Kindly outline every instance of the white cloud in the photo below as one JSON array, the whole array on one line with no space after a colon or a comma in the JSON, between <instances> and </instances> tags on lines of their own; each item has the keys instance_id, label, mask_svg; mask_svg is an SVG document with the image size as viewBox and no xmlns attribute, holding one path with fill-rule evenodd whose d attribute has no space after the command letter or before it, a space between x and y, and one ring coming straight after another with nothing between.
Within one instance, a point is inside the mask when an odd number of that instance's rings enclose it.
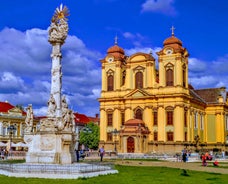
<instances>
[{"instance_id":1,"label":"white cloud","mask_svg":"<svg viewBox=\"0 0 228 184\"><path fill-rule=\"evenodd\" d=\"M146 0L146 2L142 4L142 12L156 12L168 15L175 15L176 13L176 11L174 7L173 6L174 0Z\"/></svg>"},{"instance_id":2,"label":"white cloud","mask_svg":"<svg viewBox=\"0 0 228 184\"><path fill-rule=\"evenodd\" d=\"M227 69L228 71L228 65L227 63L228 59L228 55L223 56L225 57L220 57L216 60L212 61L203 61L196 58L189 58L189 81L193 86L195 88L206 88L223 87L227 87L228 90L228 84L227 80L228 76Z\"/></svg>"},{"instance_id":3,"label":"white cloud","mask_svg":"<svg viewBox=\"0 0 228 184\"><path fill-rule=\"evenodd\" d=\"M19 89L24 90L25 86L24 85L24 81L19 77L14 75L13 73L9 72L2 72L4 73L0 73L1 76L0 81L0 85L1 93L8 93L12 91L17 91Z\"/></svg>"},{"instance_id":4,"label":"white cloud","mask_svg":"<svg viewBox=\"0 0 228 184\"><path fill-rule=\"evenodd\" d=\"M198 72L202 72L206 70L207 68L207 63L196 58L189 58L189 68L190 72L195 72L193 73Z\"/></svg>"},{"instance_id":5,"label":"white cloud","mask_svg":"<svg viewBox=\"0 0 228 184\"><path fill-rule=\"evenodd\" d=\"M7 100L14 105L20 104L25 107L29 104L32 104L34 109L35 115L46 115L47 101L49 97L50 93L51 65L51 60L50 56L52 47L48 42L48 31L35 28L24 32L11 28L5 28L0 31L0 58L1 62L0 83L0 101L4 101ZM63 85L62 89L72 107L78 112L93 115L100 112L97 100L100 88L101 81L100 70L100 64L99 60L101 56L100 52L89 50L81 40L75 36L68 35L66 42L62 47L62 55Z\"/></svg>"}]
</instances>

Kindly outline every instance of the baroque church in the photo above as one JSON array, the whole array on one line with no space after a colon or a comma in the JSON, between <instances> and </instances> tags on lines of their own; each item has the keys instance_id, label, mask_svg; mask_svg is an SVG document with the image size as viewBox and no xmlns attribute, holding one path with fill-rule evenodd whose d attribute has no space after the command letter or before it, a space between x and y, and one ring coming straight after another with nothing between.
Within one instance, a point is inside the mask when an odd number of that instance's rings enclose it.
<instances>
[{"instance_id":1,"label":"baroque church","mask_svg":"<svg viewBox=\"0 0 228 184\"><path fill-rule=\"evenodd\" d=\"M163 41L163 48L157 53L158 57L158 65L156 68L155 58L149 53L138 52L129 56L125 55L125 51L115 41L115 45L111 47L107 50L107 55L100 61L102 65L102 84L101 95L98 100L100 104L100 146L104 146L105 150L112 150L121 153L128 153L179 152L185 148L193 150L207 149L211 150L215 149L228 151L228 94L225 87L204 89L196 89L188 83L188 60L189 54L186 48L184 48L181 40L176 37L172 28L172 35Z\"/></svg>"}]
</instances>

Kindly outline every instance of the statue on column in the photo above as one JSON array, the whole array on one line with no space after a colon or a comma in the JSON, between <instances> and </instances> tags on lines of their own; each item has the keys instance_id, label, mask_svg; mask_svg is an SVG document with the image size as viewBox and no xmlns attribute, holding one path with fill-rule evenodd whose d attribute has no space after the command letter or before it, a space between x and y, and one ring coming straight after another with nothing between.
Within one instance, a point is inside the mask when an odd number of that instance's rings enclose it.
<instances>
[{"instance_id":1,"label":"statue on column","mask_svg":"<svg viewBox=\"0 0 228 184\"><path fill-rule=\"evenodd\" d=\"M25 120L26 126L26 127L25 131L28 132L32 132L33 130L33 111L31 103L26 109L26 114L27 112Z\"/></svg>"},{"instance_id":2,"label":"statue on column","mask_svg":"<svg viewBox=\"0 0 228 184\"><path fill-rule=\"evenodd\" d=\"M55 12L52 18L50 27L49 32L49 42L51 43L55 43L57 42L63 44L67 36L68 32L68 27L67 18L65 17L69 16L69 11L67 7L65 5L64 8L62 4L61 3L60 8L56 8Z\"/></svg>"},{"instance_id":3,"label":"statue on column","mask_svg":"<svg viewBox=\"0 0 228 184\"><path fill-rule=\"evenodd\" d=\"M51 117L55 117L55 112L57 107L56 104L55 100L52 94L51 93L50 98L48 102L48 109L47 116L53 118Z\"/></svg>"},{"instance_id":4,"label":"statue on column","mask_svg":"<svg viewBox=\"0 0 228 184\"><path fill-rule=\"evenodd\" d=\"M73 111L68 108L68 104L67 103L66 98L64 95L62 98L62 122L59 124L58 129L61 130L65 129L66 130L71 130L73 126L73 117L74 119Z\"/></svg>"}]
</instances>

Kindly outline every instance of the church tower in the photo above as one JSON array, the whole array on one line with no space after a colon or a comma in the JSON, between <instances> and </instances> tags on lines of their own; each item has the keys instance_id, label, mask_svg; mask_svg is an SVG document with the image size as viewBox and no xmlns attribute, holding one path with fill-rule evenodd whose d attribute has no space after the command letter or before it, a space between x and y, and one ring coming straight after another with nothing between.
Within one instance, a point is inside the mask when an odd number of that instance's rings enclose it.
<instances>
[{"instance_id":1,"label":"church tower","mask_svg":"<svg viewBox=\"0 0 228 184\"><path fill-rule=\"evenodd\" d=\"M163 42L163 49L159 52L157 53L159 57L159 86L162 87L174 86L177 87L179 86L184 88L188 88L188 57L189 55L186 49L182 47L182 42L178 38L174 36L174 27L171 28L172 31L172 35Z\"/></svg>"},{"instance_id":2,"label":"church tower","mask_svg":"<svg viewBox=\"0 0 228 184\"><path fill-rule=\"evenodd\" d=\"M117 38L116 36L114 46L110 47L107 51L107 56L106 54L105 58L100 61L102 64L102 84L101 99L106 99L100 101L100 119L103 119L100 123L100 136L101 142L107 140L112 140L112 136L111 132L115 128L119 129L120 127L120 123L117 123L121 121L120 120L121 113L119 109L119 105L118 101L113 100L118 97L122 87L124 86L125 82L126 71L125 58L125 54L124 50L120 47L118 46L117 42ZM113 124L113 122L116 122L116 123L117 124Z\"/></svg>"}]
</instances>

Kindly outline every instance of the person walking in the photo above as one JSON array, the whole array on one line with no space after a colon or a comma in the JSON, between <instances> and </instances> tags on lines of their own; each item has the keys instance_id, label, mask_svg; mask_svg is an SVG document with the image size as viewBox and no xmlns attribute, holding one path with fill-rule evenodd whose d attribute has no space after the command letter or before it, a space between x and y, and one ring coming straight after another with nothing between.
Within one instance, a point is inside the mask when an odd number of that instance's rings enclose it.
<instances>
[{"instance_id":1,"label":"person walking","mask_svg":"<svg viewBox=\"0 0 228 184\"><path fill-rule=\"evenodd\" d=\"M104 152L105 154L104 146L103 146L99 149L100 159L101 163L103 160Z\"/></svg>"}]
</instances>

